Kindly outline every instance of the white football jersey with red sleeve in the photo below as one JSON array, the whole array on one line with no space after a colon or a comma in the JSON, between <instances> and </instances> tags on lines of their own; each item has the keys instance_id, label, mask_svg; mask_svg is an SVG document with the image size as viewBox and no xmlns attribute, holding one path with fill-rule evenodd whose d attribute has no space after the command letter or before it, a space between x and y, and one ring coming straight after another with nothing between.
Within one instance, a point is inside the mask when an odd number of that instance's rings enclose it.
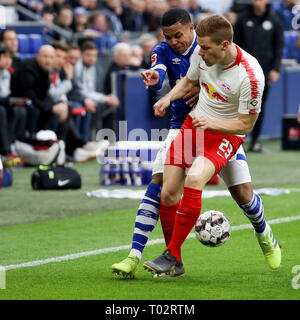
<instances>
[{"instance_id":1,"label":"white football jersey with red sleeve","mask_svg":"<svg viewBox=\"0 0 300 320\"><path fill-rule=\"evenodd\" d=\"M210 119L229 120L233 120L238 119L238 114L252 114L259 113L261 108L261 103L265 81L263 72L257 60L252 56L242 49L236 46L238 54L236 60L228 66L218 64L208 67L203 60L198 54L200 48L197 45L191 58L191 63L187 73L187 77L192 80L199 80L201 89L199 95L199 99L196 105L190 113L191 117L201 114Z\"/></svg>"}]
</instances>

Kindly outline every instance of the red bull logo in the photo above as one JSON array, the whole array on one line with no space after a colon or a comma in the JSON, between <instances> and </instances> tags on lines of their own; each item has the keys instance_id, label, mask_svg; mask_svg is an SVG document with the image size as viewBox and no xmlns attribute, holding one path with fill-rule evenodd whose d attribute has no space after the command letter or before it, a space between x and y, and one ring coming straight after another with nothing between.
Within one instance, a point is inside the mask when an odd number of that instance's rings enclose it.
<instances>
[{"instance_id":1,"label":"red bull logo","mask_svg":"<svg viewBox=\"0 0 300 320\"><path fill-rule=\"evenodd\" d=\"M209 84L207 84L203 82L201 82L201 84L206 90L210 99L215 100L222 102L228 102L226 98L222 97L215 89L214 87Z\"/></svg>"}]
</instances>

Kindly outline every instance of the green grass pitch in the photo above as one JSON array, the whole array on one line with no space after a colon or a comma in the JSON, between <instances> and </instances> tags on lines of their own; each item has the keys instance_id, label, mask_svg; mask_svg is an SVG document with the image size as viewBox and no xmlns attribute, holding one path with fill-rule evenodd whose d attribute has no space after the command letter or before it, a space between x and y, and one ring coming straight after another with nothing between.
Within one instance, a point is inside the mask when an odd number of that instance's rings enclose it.
<instances>
[{"instance_id":1,"label":"green grass pitch","mask_svg":"<svg viewBox=\"0 0 300 320\"><path fill-rule=\"evenodd\" d=\"M282 246L283 259L281 268L275 271L268 268L251 229L234 230L227 244L216 248L208 248L202 245L194 238L186 240L182 249L182 255L185 265L186 273L183 277L164 279L155 279L140 266L136 279L126 281L111 274L111 265L125 258L129 250L121 247L130 245L136 212L139 200L119 200L88 198L84 193L99 188L99 164L94 161L89 163L74 165L82 175L83 184L81 190L65 191L32 191L30 184L30 178L34 168L14 169L14 185L10 188L0 189L0 266L12 266L5 271L6 281L6 289L0 289L0 300L70 300L86 299L107 300L219 300L300 300L300 281L292 271L294 266L300 265L300 220L274 224L272 228L278 241ZM300 165L298 152L282 152L278 141L265 142L266 152L263 154L251 154L247 156L255 188L272 187L291 189L291 194L276 196L262 196L267 220L300 216L299 198L300 182ZM214 209L222 211L230 218L233 227L249 223L233 200L227 196L203 200L203 210ZM84 253L83 257L31 266L22 265L23 263L70 255ZM164 248L163 243L146 246L142 262L153 258L160 254ZM150 240L163 238L160 223L151 235ZM218 187L208 186L209 189L225 189L222 182Z\"/></svg>"}]
</instances>

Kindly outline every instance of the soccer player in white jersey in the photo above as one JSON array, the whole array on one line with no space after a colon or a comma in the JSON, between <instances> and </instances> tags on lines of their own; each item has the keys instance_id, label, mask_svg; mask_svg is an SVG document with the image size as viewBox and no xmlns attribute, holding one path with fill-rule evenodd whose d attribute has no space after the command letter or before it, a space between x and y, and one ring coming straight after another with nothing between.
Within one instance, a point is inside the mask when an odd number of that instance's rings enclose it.
<instances>
[{"instance_id":1,"label":"soccer player in white jersey","mask_svg":"<svg viewBox=\"0 0 300 320\"><path fill-rule=\"evenodd\" d=\"M261 68L257 60L232 42L233 32L231 24L221 15L213 15L201 20L197 26L196 30L199 47L195 49L191 59L191 64L187 74L172 90L154 105L156 116L163 116L171 102L182 97L194 86L200 84L201 88L197 105L189 114L175 139L169 148L163 174L163 184L160 205L160 215L176 213L174 227L171 240L162 255L155 259L144 263L144 267L155 274L169 273L173 272L176 262L181 260L181 246L195 224L201 211L202 193L203 188L214 174L220 172L244 141L244 135L251 131L259 115L264 85L264 76ZM254 194L251 201L240 206L253 225L262 251L270 267L276 269L281 265L281 251L269 225L265 221L263 210L263 204L260 198ZM260 232L255 228L260 225ZM182 185L184 191L181 199ZM187 167L189 170L185 177Z\"/></svg>"}]
</instances>

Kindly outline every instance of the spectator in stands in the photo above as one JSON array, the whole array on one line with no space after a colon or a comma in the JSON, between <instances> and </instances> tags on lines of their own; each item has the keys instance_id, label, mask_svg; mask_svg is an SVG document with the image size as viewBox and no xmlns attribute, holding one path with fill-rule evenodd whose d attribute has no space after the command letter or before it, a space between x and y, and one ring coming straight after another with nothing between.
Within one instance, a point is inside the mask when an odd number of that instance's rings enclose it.
<instances>
[{"instance_id":1,"label":"spectator in stands","mask_svg":"<svg viewBox=\"0 0 300 320\"><path fill-rule=\"evenodd\" d=\"M98 50L96 45L93 41L88 41L83 44L81 51L82 57L77 63L74 71L73 88L69 96L69 99L79 103L87 109L88 115L97 111L96 118L100 117L103 123L103 127L112 129L116 129L111 114L115 112L115 108L119 105L119 101L117 97L111 94L103 94L103 78L100 77L103 74L102 69L98 55ZM97 125L96 129L99 129Z\"/></svg>"},{"instance_id":2,"label":"spectator in stands","mask_svg":"<svg viewBox=\"0 0 300 320\"><path fill-rule=\"evenodd\" d=\"M172 8L181 8L187 10L188 10L189 5L188 0L168 0L169 7Z\"/></svg>"},{"instance_id":3,"label":"spectator in stands","mask_svg":"<svg viewBox=\"0 0 300 320\"><path fill-rule=\"evenodd\" d=\"M99 52L103 53L104 52L110 52L113 46L117 43L118 39L114 33L111 29L106 17L105 14L100 11L96 11L89 16L87 29L83 33L84 36L94 39L97 44Z\"/></svg>"},{"instance_id":4,"label":"spectator in stands","mask_svg":"<svg viewBox=\"0 0 300 320\"><path fill-rule=\"evenodd\" d=\"M18 98L11 96L11 75L8 69L11 67L13 55L13 51L6 47L0 47L0 121L0 154L4 163L4 165L12 159L11 150L11 145L15 139L25 139L26 119L26 111L24 107L26 107L31 103L29 99L23 98Z\"/></svg>"},{"instance_id":5,"label":"spectator in stands","mask_svg":"<svg viewBox=\"0 0 300 320\"><path fill-rule=\"evenodd\" d=\"M68 61L74 68L75 66L80 58L81 58L81 53L80 48L76 45L75 44L71 44L69 47L68 56Z\"/></svg>"},{"instance_id":6,"label":"spectator in stands","mask_svg":"<svg viewBox=\"0 0 300 320\"><path fill-rule=\"evenodd\" d=\"M284 44L283 35L283 30L282 25L277 15L272 10L267 0L252 0L252 6L249 7L249 10L240 14L234 27L235 33L234 42L253 56L256 57L262 68L265 76L265 85L260 114L251 135L249 151L261 152L262 148L258 141L263 121L264 111L270 85L278 81L280 74L281 59L282 57Z\"/></svg>"},{"instance_id":7,"label":"spectator in stands","mask_svg":"<svg viewBox=\"0 0 300 320\"><path fill-rule=\"evenodd\" d=\"M143 54L143 50L141 46L136 44L131 46L131 52L130 65L134 70L134 68L138 69L141 68L143 61L144 57Z\"/></svg>"},{"instance_id":8,"label":"spectator in stands","mask_svg":"<svg viewBox=\"0 0 300 320\"><path fill-rule=\"evenodd\" d=\"M230 11L226 13L225 16L227 19L232 25L233 26L234 26L236 22L238 17L237 13L233 12L234 11Z\"/></svg>"},{"instance_id":9,"label":"spectator in stands","mask_svg":"<svg viewBox=\"0 0 300 320\"><path fill-rule=\"evenodd\" d=\"M284 27L285 30L293 30L293 21L297 14L298 15L299 14L299 10L293 10L296 4L296 0L283 0L281 4L276 8L276 12L280 18ZM297 24L299 20L300 19L296 19ZM297 26L299 29L298 25Z\"/></svg>"},{"instance_id":10,"label":"spectator in stands","mask_svg":"<svg viewBox=\"0 0 300 320\"><path fill-rule=\"evenodd\" d=\"M39 14L43 9L44 5L42 0L19 0L18 3L19 4L37 14Z\"/></svg>"},{"instance_id":11,"label":"spectator in stands","mask_svg":"<svg viewBox=\"0 0 300 320\"><path fill-rule=\"evenodd\" d=\"M32 108L29 108L28 123L31 135L35 134L37 130L46 129L56 131L58 124L58 118L61 121L66 121L68 109L64 104L58 103L54 105L46 99L49 87L50 87L50 73L52 69L55 56L55 51L53 47L49 45L43 45L40 49L37 56L29 59L25 59L20 62L19 67L13 76L12 89L13 94L18 97L28 97L32 102Z\"/></svg>"},{"instance_id":12,"label":"spectator in stands","mask_svg":"<svg viewBox=\"0 0 300 320\"><path fill-rule=\"evenodd\" d=\"M56 32L54 34L54 39L64 41L70 42L72 38L73 34L71 27L73 20L73 11L71 6L67 5L64 5L60 7L57 17L55 21L55 24L61 28L65 33L63 34Z\"/></svg>"},{"instance_id":13,"label":"spectator in stands","mask_svg":"<svg viewBox=\"0 0 300 320\"><path fill-rule=\"evenodd\" d=\"M235 12L237 14L244 12L244 11L249 9L249 8L252 4L251 0L234 0L230 9L231 12Z\"/></svg>"},{"instance_id":14,"label":"spectator in stands","mask_svg":"<svg viewBox=\"0 0 300 320\"><path fill-rule=\"evenodd\" d=\"M87 10L91 12L99 9L100 5L101 7L102 0L101 1L93 0L79 0L77 1L72 1L74 7L81 6L83 7Z\"/></svg>"},{"instance_id":15,"label":"spectator in stands","mask_svg":"<svg viewBox=\"0 0 300 320\"><path fill-rule=\"evenodd\" d=\"M68 110L70 104L67 95L72 89L73 85L72 83L74 71L74 67L68 62L68 54L69 48L66 44L59 42L53 42L52 45L55 50L55 58L53 62L53 67L51 73L51 83L47 95L46 101L54 105L59 104L64 105L66 113L60 115L58 128L56 130L58 138L66 142L67 153L71 155L74 153L75 149L88 142L89 135L88 134L85 140L74 125L71 115L69 116ZM78 150L73 155L77 161L76 157Z\"/></svg>"},{"instance_id":16,"label":"spectator in stands","mask_svg":"<svg viewBox=\"0 0 300 320\"><path fill-rule=\"evenodd\" d=\"M151 55L154 48L158 42L156 37L153 35L149 33L146 33L141 36L139 40L140 43L143 51L143 59L141 67L147 69L149 69L151 66Z\"/></svg>"},{"instance_id":17,"label":"spectator in stands","mask_svg":"<svg viewBox=\"0 0 300 320\"><path fill-rule=\"evenodd\" d=\"M78 0L73 2L75 2L76 3L72 6L76 7L79 6L83 7L87 10L90 10L90 0Z\"/></svg>"},{"instance_id":18,"label":"spectator in stands","mask_svg":"<svg viewBox=\"0 0 300 320\"><path fill-rule=\"evenodd\" d=\"M51 73L51 82L50 87L48 91L48 101L53 104L59 103L64 104L68 107L80 109L80 113L76 112L77 117L75 117L75 127L84 142L88 142L90 134L89 133L90 128L86 117L86 110L83 110L81 104L75 103L69 101L67 95L72 89L73 85L72 83L74 71L74 67L68 60L69 46L63 43L59 42L53 42L52 45L55 49L55 58L53 64L53 69ZM62 127L58 135L62 140L66 140L66 127ZM73 127L73 122L68 125L72 125ZM85 130L86 126L88 128Z\"/></svg>"},{"instance_id":19,"label":"spectator in stands","mask_svg":"<svg viewBox=\"0 0 300 320\"><path fill-rule=\"evenodd\" d=\"M161 19L163 14L168 10L169 6L166 0L153 0L153 6L151 11L148 12L150 12L149 21L149 32L157 32L158 29L159 31L161 24Z\"/></svg>"},{"instance_id":20,"label":"spectator in stands","mask_svg":"<svg viewBox=\"0 0 300 320\"><path fill-rule=\"evenodd\" d=\"M112 94L112 82L115 76L119 71L130 70L137 70L138 66L137 58L132 58L132 48L130 44L123 42L119 42L113 49L113 60L108 69L105 75L104 82L104 94ZM116 121L116 114L111 112L110 118L107 119L109 125ZM119 105L120 109L118 112L120 118L125 120L123 105Z\"/></svg>"},{"instance_id":21,"label":"spectator in stands","mask_svg":"<svg viewBox=\"0 0 300 320\"><path fill-rule=\"evenodd\" d=\"M43 11L50 11L54 13L54 0L44 0L43 3L44 4Z\"/></svg>"},{"instance_id":22,"label":"spectator in stands","mask_svg":"<svg viewBox=\"0 0 300 320\"><path fill-rule=\"evenodd\" d=\"M66 4L68 4L66 0L54 0L54 2L53 7L56 14L57 16L59 12L62 7Z\"/></svg>"},{"instance_id":23,"label":"spectator in stands","mask_svg":"<svg viewBox=\"0 0 300 320\"><path fill-rule=\"evenodd\" d=\"M51 24L55 23L54 22L54 14L53 10L49 9L44 9L42 12L41 16L43 20ZM55 32L51 29L46 26L44 28L44 34L51 37L52 38L54 38Z\"/></svg>"},{"instance_id":24,"label":"spectator in stands","mask_svg":"<svg viewBox=\"0 0 300 320\"><path fill-rule=\"evenodd\" d=\"M188 12L191 14L192 18L193 21L196 22L196 19L198 15L204 11L201 7L198 0L189 0L188 3Z\"/></svg>"},{"instance_id":25,"label":"spectator in stands","mask_svg":"<svg viewBox=\"0 0 300 320\"><path fill-rule=\"evenodd\" d=\"M99 1L97 0L89 0L89 10L92 11L97 10L97 9L99 5ZM102 3L103 0L101 0Z\"/></svg>"},{"instance_id":26,"label":"spectator in stands","mask_svg":"<svg viewBox=\"0 0 300 320\"><path fill-rule=\"evenodd\" d=\"M125 7L122 14L121 19L123 26L124 30L132 31L137 32L142 32L147 31L149 30L150 18L150 13L146 11L146 2L142 0L128 0L128 7Z\"/></svg>"},{"instance_id":27,"label":"spectator in stands","mask_svg":"<svg viewBox=\"0 0 300 320\"><path fill-rule=\"evenodd\" d=\"M111 83L111 77L112 73L123 70L130 70L132 65L132 48L129 44L124 42L120 42L114 47L113 52L113 60L108 69L105 76L104 81L104 93L109 94L111 94L112 90ZM136 64L135 61L134 64Z\"/></svg>"},{"instance_id":28,"label":"spectator in stands","mask_svg":"<svg viewBox=\"0 0 300 320\"><path fill-rule=\"evenodd\" d=\"M15 30L7 28L1 33L0 40L1 45L8 48L12 50L13 54L13 58L12 65L10 68L10 72L12 73L18 66L18 65L21 60L18 50L19 50L19 47L17 35L15 31Z\"/></svg>"},{"instance_id":29,"label":"spectator in stands","mask_svg":"<svg viewBox=\"0 0 300 320\"><path fill-rule=\"evenodd\" d=\"M84 31L86 29L88 18L88 11L83 7L76 7L74 11L74 18L72 26L72 28L75 33L80 32L80 33Z\"/></svg>"},{"instance_id":30,"label":"spectator in stands","mask_svg":"<svg viewBox=\"0 0 300 320\"><path fill-rule=\"evenodd\" d=\"M101 12L105 14L113 32L119 38L121 35L123 31L123 27L121 22L120 17L123 13L123 8L121 4L120 0L104 0L102 4Z\"/></svg>"},{"instance_id":31,"label":"spectator in stands","mask_svg":"<svg viewBox=\"0 0 300 320\"><path fill-rule=\"evenodd\" d=\"M53 42L52 46L55 50L55 57L53 63L52 69L50 73L50 78L51 80L46 99L46 102L52 105L61 104L63 105L62 108L64 111L59 114L58 117L59 122L62 123L66 121L68 117L68 101L67 94L72 90L73 71L74 67L67 61L69 48L66 44L59 42Z\"/></svg>"}]
</instances>

